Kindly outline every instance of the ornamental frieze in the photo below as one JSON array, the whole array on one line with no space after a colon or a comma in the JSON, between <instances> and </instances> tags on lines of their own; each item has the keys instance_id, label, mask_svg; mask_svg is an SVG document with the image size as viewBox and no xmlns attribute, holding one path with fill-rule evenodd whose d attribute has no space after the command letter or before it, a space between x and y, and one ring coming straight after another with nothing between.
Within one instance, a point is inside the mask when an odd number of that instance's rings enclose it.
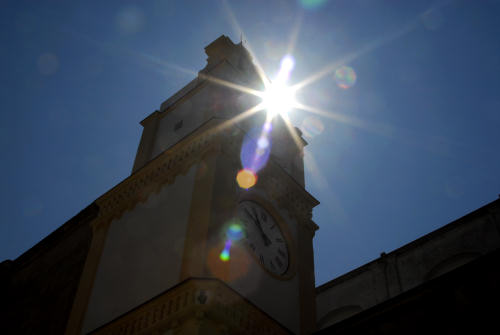
<instances>
[{"instance_id":1,"label":"ornamental frieze","mask_svg":"<svg viewBox=\"0 0 500 335\"><path fill-rule=\"evenodd\" d=\"M221 126L227 120L213 119L206 123L188 137L166 150L154 159L99 198L96 201L100 209L99 216L96 222L98 225L107 224L113 220L121 217L125 211L132 210L139 202L145 202L151 194L159 192L165 185L172 184L178 175L185 175L193 165L198 163L208 155L222 153L234 163L239 164L239 154L243 140L244 132L235 125ZM262 179L266 179L265 189L273 199L291 213L296 214L301 223L310 224L312 210L319 202L306 191L288 174L274 162L270 159L267 166L263 171Z\"/></svg>"},{"instance_id":2,"label":"ornamental frieze","mask_svg":"<svg viewBox=\"0 0 500 335\"><path fill-rule=\"evenodd\" d=\"M151 300L105 325L95 330L91 334L121 335L150 334L183 334L185 329L195 327L211 331L211 333L226 334L270 335L289 334L289 331L218 279L193 278L185 281L159 295Z\"/></svg>"}]
</instances>

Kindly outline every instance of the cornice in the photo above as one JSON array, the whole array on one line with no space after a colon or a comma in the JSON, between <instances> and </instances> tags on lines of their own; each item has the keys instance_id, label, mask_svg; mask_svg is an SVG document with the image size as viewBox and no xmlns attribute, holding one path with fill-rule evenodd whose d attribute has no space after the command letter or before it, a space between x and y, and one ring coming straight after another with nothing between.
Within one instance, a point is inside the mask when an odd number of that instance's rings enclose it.
<instances>
[{"instance_id":1,"label":"cornice","mask_svg":"<svg viewBox=\"0 0 500 335\"><path fill-rule=\"evenodd\" d=\"M319 228L312 220L312 209L320 203L311 195L289 175L280 167L275 167L271 170L280 170L281 176L273 173L269 173L267 184L268 191L271 197L278 203L280 207L286 208L289 212L294 214L299 220L304 225L313 233ZM289 178L284 178L286 176Z\"/></svg>"},{"instance_id":2,"label":"cornice","mask_svg":"<svg viewBox=\"0 0 500 335\"><path fill-rule=\"evenodd\" d=\"M180 334L184 324L202 323L208 319L212 327L221 334L290 334L288 330L221 281L217 279L205 278L191 278L184 281L107 324L95 330L90 334L161 334L172 329L172 334Z\"/></svg>"},{"instance_id":3,"label":"cornice","mask_svg":"<svg viewBox=\"0 0 500 335\"><path fill-rule=\"evenodd\" d=\"M133 209L138 203L146 201L150 194L159 192L163 186L173 183L178 175L185 175L189 170L191 166L199 162L208 154L222 153L236 164L240 164L239 155L244 135L244 131L235 125L227 125L227 119L214 118L208 121L185 138L166 150L139 170L97 199L96 203L100 209L98 217L92 224L94 230L122 216L124 212ZM312 210L319 202L311 195L275 162L271 158L266 168L261 171L261 180L265 181L265 190L279 205L296 215L300 223L304 224L313 232L318 228L312 220Z\"/></svg>"},{"instance_id":4,"label":"cornice","mask_svg":"<svg viewBox=\"0 0 500 335\"><path fill-rule=\"evenodd\" d=\"M162 153L152 160L139 170L127 178L96 200L100 209L98 219L93 225L94 229L115 219L120 218L125 211L133 209L138 203L146 201L150 194L159 192L164 185L173 183L178 175L185 175L191 166L199 162L211 151L217 151L216 144L218 137L216 133L210 129L210 125L206 123L199 128L190 135Z\"/></svg>"}]
</instances>

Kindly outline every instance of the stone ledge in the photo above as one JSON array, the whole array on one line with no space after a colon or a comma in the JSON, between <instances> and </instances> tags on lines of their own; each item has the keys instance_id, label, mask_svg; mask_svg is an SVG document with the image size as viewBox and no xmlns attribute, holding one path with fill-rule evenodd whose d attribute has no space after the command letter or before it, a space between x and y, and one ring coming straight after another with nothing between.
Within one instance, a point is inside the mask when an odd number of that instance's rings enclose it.
<instances>
[{"instance_id":1,"label":"stone ledge","mask_svg":"<svg viewBox=\"0 0 500 335\"><path fill-rule=\"evenodd\" d=\"M170 331L171 334L199 334L203 333L224 334L251 334L256 335L291 334L291 332L221 281L213 278L190 278L159 295L103 326L91 332L91 334L106 334L110 335L127 334L163 334Z\"/></svg>"}]
</instances>

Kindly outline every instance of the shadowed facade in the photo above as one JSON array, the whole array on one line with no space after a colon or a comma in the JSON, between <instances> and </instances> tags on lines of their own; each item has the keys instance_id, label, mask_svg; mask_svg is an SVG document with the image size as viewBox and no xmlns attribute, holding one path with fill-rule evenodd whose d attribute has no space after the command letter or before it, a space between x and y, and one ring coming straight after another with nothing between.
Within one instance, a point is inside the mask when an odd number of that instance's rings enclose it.
<instances>
[{"instance_id":1,"label":"shadowed facade","mask_svg":"<svg viewBox=\"0 0 500 335\"><path fill-rule=\"evenodd\" d=\"M96 334L303 334L337 332L401 331L413 323L436 323L432 313L414 311L428 310L424 306L445 306L449 317L464 315L489 292L498 295L498 271L491 264L496 261L500 238L499 199L460 219L315 289L312 240L318 227L312 220L312 209L320 203L305 190L303 151L306 144L299 129L288 127L279 115L272 122L269 159L258 173L258 184L247 189L238 186L236 175L242 169L241 154L244 141L255 141L251 134L266 122L265 112L243 114L258 103L258 98L222 84L226 82L260 91L263 85L250 55L242 44L234 44L223 35L205 48L208 57L206 66L192 82L161 104L160 108L140 122L144 128L131 175L97 199L89 206L16 260L0 263L7 333ZM235 239L225 258L219 256L227 245L228 227L236 220L245 233L241 241ZM473 275L476 271L488 277L483 287Z\"/></svg>"}]
</instances>

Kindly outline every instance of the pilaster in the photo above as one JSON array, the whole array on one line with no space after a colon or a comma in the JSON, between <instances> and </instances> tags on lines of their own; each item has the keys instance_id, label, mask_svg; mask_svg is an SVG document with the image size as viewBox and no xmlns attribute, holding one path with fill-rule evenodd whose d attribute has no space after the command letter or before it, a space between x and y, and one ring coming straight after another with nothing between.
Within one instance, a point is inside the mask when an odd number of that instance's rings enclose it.
<instances>
[{"instance_id":1,"label":"pilaster","mask_svg":"<svg viewBox=\"0 0 500 335\"><path fill-rule=\"evenodd\" d=\"M99 217L91 222L92 232L92 240L82 273L71 311L66 329L65 334L80 334L83 321L92 290L95 277L98 267L101 255L104 247L108 229L109 229L109 222L102 222Z\"/></svg>"},{"instance_id":2,"label":"pilaster","mask_svg":"<svg viewBox=\"0 0 500 335\"><path fill-rule=\"evenodd\" d=\"M315 232L318 228L311 218L308 218L306 222L302 222L299 226L298 249L299 258L298 265L299 282L300 310L300 330L301 334L312 334L316 329L316 298L315 279L314 262L313 239Z\"/></svg>"},{"instance_id":3,"label":"pilaster","mask_svg":"<svg viewBox=\"0 0 500 335\"><path fill-rule=\"evenodd\" d=\"M140 142L137 152L132 171L134 173L145 165L151 158L153 148L159 122L160 118L160 111L155 111L139 123L144 127Z\"/></svg>"}]
</instances>

